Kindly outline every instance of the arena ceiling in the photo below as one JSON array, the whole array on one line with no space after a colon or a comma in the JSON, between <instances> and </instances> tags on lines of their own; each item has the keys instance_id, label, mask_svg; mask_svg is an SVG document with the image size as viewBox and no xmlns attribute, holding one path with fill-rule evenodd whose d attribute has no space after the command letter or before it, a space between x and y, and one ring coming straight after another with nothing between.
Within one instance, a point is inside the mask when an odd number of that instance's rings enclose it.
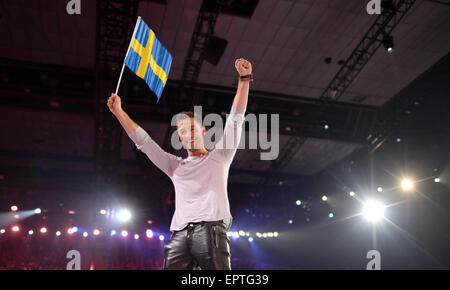
<instances>
[{"instance_id":1,"label":"arena ceiling","mask_svg":"<svg viewBox=\"0 0 450 290\"><path fill-rule=\"evenodd\" d=\"M356 0L302 0L296 1L278 0L265 0L258 3L251 18L220 14L214 29L215 35L229 42L217 67L205 62L197 81L214 85L235 86L234 59L244 57L252 62L257 80L251 87L256 90L312 98L318 98L340 67L338 60L346 60L376 18L365 12L366 1ZM65 11L66 1L45 0L35 1L3 1L2 6L0 55L5 58L86 68L93 68L95 55L95 30L96 24L95 1L82 1L81 15L68 15ZM389 54L380 48L343 97L342 101L356 102L365 96L361 103L369 105L381 106L448 52L450 48L450 38L448 33L450 26L450 6L443 1L418 0L394 31L395 53ZM155 32L157 36L173 55L173 63L169 79L180 80L200 6L202 1L171 0L164 3L153 1L141 2L138 12ZM324 60L329 56L332 60L329 65Z\"/></svg>"}]
</instances>

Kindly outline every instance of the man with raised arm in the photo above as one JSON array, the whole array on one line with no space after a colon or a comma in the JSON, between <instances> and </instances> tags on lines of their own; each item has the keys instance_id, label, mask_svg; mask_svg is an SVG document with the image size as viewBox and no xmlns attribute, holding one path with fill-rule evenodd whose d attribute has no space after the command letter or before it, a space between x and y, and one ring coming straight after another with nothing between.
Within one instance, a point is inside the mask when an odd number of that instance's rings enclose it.
<instances>
[{"instance_id":1,"label":"man with raised arm","mask_svg":"<svg viewBox=\"0 0 450 290\"><path fill-rule=\"evenodd\" d=\"M230 113L225 125L223 136L209 152L204 145L204 136L207 130L192 112L184 112L177 114L177 131L183 146L188 151L188 157L184 159L166 152L138 125L122 110L120 96L113 94L109 97L107 104L137 148L147 155L150 160L172 180L175 190L175 210L170 227L172 234L169 240L164 247L164 262L163 269L172 269L185 270L199 268L207 270L231 270L229 240L227 232L231 225L232 219L228 198L227 183L229 169L239 144L249 92L249 83L253 80L251 62L241 58L235 61L235 66L239 76L239 82Z\"/></svg>"}]
</instances>

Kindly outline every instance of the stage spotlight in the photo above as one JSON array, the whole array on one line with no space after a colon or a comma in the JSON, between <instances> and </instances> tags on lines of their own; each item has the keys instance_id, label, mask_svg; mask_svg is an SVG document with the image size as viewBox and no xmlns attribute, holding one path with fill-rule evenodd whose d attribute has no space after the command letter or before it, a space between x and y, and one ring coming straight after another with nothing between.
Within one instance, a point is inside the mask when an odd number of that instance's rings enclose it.
<instances>
[{"instance_id":1,"label":"stage spotlight","mask_svg":"<svg viewBox=\"0 0 450 290\"><path fill-rule=\"evenodd\" d=\"M101 209L100 212L100 214L105 215L106 215L107 211L105 209Z\"/></svg>"},{"instance_id":2,"label":"stage spotlight","mask_svg":"<svg viewBox=\"0 0 450 290\"><path fill-rule=\"evenodd\" d=\"M18 208L16 205L14 205L10 207L11 211L15 212L16 210L17 212Z\"/></svg>"},{"instance_id":3,"label":"stage spotlight","mask_svg":"<svg viewBox=\"0 0 450 290\"><path fill-rule=\"evenodd\" d=\"M72 228L72 232L74 233L78 232L78 227L74 226Z\"/></svg>"},{"instance_id":4,"label":"stage spotlight","mask_svg":"<svg viewBox=\"0 0 450 290\"><path fill-rule=\"evenodd\" d=\"M237 233L239 232L234 232L233 235L234 238L238 238L241 236Z\"/></svg>"},{"instance_id":5,"label":"stage spotlight","mask_svg":"<svg viewBox=\"0 0 450 290\"><path fill-rule=\"evenodd\" d=\"M263 238L267 238L268 234L267 233L263 233L262 236Z\"/></svg>"},{"instance_id":6,"label":"stage spotlight","mask_svg":"<svg viewBox=\"0 0 450 290\"><path fill-rule=\"evenodd\" d=\"M86 233L85 231L83 234L83 237L87 237L88 235L87 231Z\"/></svg>"},{"instance_id":7,"label":"stage spotlight","mask_svg":"<svg viewBox=\"0 0 450 290\"><path fill-rule=\"evenodd\" d=\"M13 217L16 219L19 219L20 216L17 214L16 213Z\"/></svg>"},{"instance_id":8,"label":"stage spotlight","mask_svg":"<svg viewBox=\"0 0 450 290\"><path fill-rule=\"evenodd\" d=\"M245 232L242 230L240 230L239 233L240 236L245 236Z\"/></svg>"},{"instance_id":9,"label":"stage spotlight","mask_svg":"<svg viewBox=\"0 0 450 290\"><path fill-rule=\"evenodd\" d=\"M328 199L326 195L325 195L323 196L322 197L322 201L327 201L327 199Z\"/></svg>"},{"instance_id":10,"label":"stage spotlight","mask_svg":"<svg viewBox=\"0 0 450 290\"><path fill-rule=\"evenodd\" d=\"M383 45L390 54L393 51L394 43L393 37L389 35L385 34L383 38Z\"/></svg>"},{"instance_id":11,"label":"stage spotlight","mask_svg":"<svg viewBox=\"0 0 450 290\"><path fill-rule=\"evenodd\" d=\"M383 218L384 216L385 206L381 203L377 201L372 200L367 202L364 205L363 211L362 213L366 219L370 221L375 222Z\"/></svg>"},{"instance_id":12,"label":"stage spotlight","mask_svg":"<svg viewBox=\"0 0 450 290\"><path fill-rule=\"evenodd\" d=\"M41 233L47 233L47 228L46 227L42 227L40 230Z\"/></svg>"},{"instance_id":13,"label":"stage spotlight","mask_svg":"<svg viewBox=\"0 0 450 290\"><path fill-rule=\"evenodd\" d=\"M273 237L273 232L270 232L266 235L269 237Z\"/></svg>"},{"instance_id":14,"label":"stage spotlight","mask_svg":"<svg viewBox=\"0 0 450 290\"><path fill-rule=\"evenodd\" d=\"M13 226L12 229L13 232L18 232L20 230L19 226Z\"/></svg>"},{"instance_id":15,"label":"stage spotlight","mask_svg":"<svg viewBox=\"0 0 450 290\"><path fill-rule=\"evenodd\" d=\"M131 219L131 215L130 211L123 209L125 210L120 210L117 216L118 219L122 222L126 222L130 220Z\"/></svg>"},{"instance_id":16,"label":"stage spotlight","mask_svg":"<svg viewBox=\"0 0 450 290\"><path fill-rule=\"evenodd\" d=\"M37 208L34 210L35 214L40 214L42 212L40 208Z\"/></svg>"},{"instance_id":17,"label":"stage spotlight","mask_svg":"<svg viewBox=\"0 0 450 290\"><path fill-rule=\"evenodd\" d=\"M352 198L355 194L355 192L351 191L350 193L349 191L349 194Z\"/></svg>"},{"instance_id":18,"label":"stage spotlight","mask_svg":"<svg viewBox=\"0 0 450 290\"><path fill-rule=\"evenodd\" d=\"M328 130L329 129L329 125L327 124L324 125L324 130Z\"/></svg>"},{"instance_id":19,"label":"stage spotlight","mask_svg":"<svg viewBox=\"0 0 450 290\"><path fill-rule=\"evenodd\" d=\"M0 229L0 234L4 234L6 230L4 229Z\"/></svg>"},{"instance_id":20,"label":"stage spotlight","mask_svg":"<svg viewBox=\"0 0 450 290\"><path fill-rule=\"evenodd\" d=\"M377 190L378 192L382 192L383 190L383 188L382 187L378 187Z\"/></svg>"},{"instance_id":21,"label":"stage spotlight","mask_svg":"<svg viewBox=\"0 0 450 290\"><path fill-rule=\"evenodd\" d=\"M153 233L151 229L147 229L146 231L146 235L148 238L152 238L153 237Z\"/></svg>"},{"instance_id":22,"label":"stage spotlight","mask_svg":"<svg viewBox=\"0 0 450 290\"><path fill-rule=\"evenodd\" d=\"M162 235L160 235L159 238L159 240L163 241L164 240L164 236Z\"/></svg>"},{"instance_id":23,"label":"stage spotlight","mask_svg":"<svg viewBox=\"0 0 450 290\"><path fill-rule=\"evenodd\" d=\"M301 205L301 201L299 200L297 200L296 203L296 205L299 205L297 206Z\"/></svg>"},{"instance_id":24,"label":"stage spotlight","mask_svg":"<svg viewBox=\"0 0 450 290\"><path fill-rule=\"evenodd\" d=\"M126 230L122 230L121 233L122 237L127 237L128 236L128 232Z\"/></svg>"},{"instance_id":25,"label":"stage spotlight","mask_svg":"<svg viewBox=\"0 0 450 290\"><path fill-rule=\"evenodd\" d=\"M138 240L139 239L139 235L137 234L135 234L134 237L135 240Z\"/></svg>"},{"instance_id":26,"label":"stage spotlight","mask_svg":"<svg viewBox=\"0 0 450 290\"><path fill-rule=\"evenodd\" d=\"M290 224L294 223L293 222L293 220L291 219L287 222Z\"/></svg>"},{"instance_id":27,"label":"stage spotlight","mask_svg":"<svg viewBox=\"0 0 450 290\"><path fill-rule=\"evenodd\" d=\"M252 238L254 237L249 237L248 240L251 244L252 243L254 239Z\"/></svg>"},{"instance_id":28,"label":"stage spotlight","mask_svg":"<svg viewBox=\"0 0 450 290\"><path fill-rule=\"evenodd\" d=\"M113 236L115 236L117 234L116 230L111 230L111 231L110 235Z\"/></svg>"},{"instance_id":29,"label":"stage spotlight","mask_svg":"<svg viewBox=\"0 0 450 290\"><path fill-rule=\"evenodd\" d=\"M274 232L274 237L278 237L279 233L278 235L278 232Z\"/></svg>"},{"instance_id":30,"label":"stage spotlight","mask_svg":"<svg viewBox=\"0 0 450 290\"><path fill-rule=\"evenodd\" d=\"M74 233L72 228L69 228L67 231L68 234L70 235Z\"/></svg>"},{"instance_id":31,"label":"stage spotlight","mask_svg":"<svg viewBox=\"0 0 450 290\"><path fill-rule=\"evenodd\" d=\"M233 236L233 232L228 231L227 234L228 238L229 237Z\"/></svg>"},{"instance_id":32,"label":"stage spotlight","mask_svg":"<svg viewBox=\"0 0 450 290\"><path fill-rule=\"evenodd\" d=\"M94 229L93 233L96 237L97 236L100 234L100 230L96 229Z\"/></svg>"},{"instance_id":33,"label":"stage spotlight","mask_svg":"<svg viewBox=\"0 0 450 290\"><path fill-rule=\"evenodd\" d=\"M61 232L59 231L57 231L56 234L56 236L61 236Z\"/></svg>"},{"instance_id":34,"label":"stage spotlight","mask_svg":"<svg viewBox=\"0 0 450 290\"><path fill-rule=\"evenodd\" d=\"M412 189L413 187L413 182L409 179L403 179L401 183L401 186L403 190L407 190L407 191Z\"/></svg>"},{"instance_id":35,"label":"stage spotlight","mask_svg":"<svg viewBox=\"0 0 450 290\"><path fill-rule=\"evenodd\" d=\"M333 213L329 213L328 217L329 215L329 218L333 218L334 216L334 214Z\"/></svg>"},{"instance_id":36,"label":"stage spotlight","mask_svg":"<svg viewBox=\"0 0 450 290\"><path fill-rule=\"evenodd\" d=\"M439 183L440 182L440 178L435 178L434 181L435 183Z\"/></svg>"},{"instance_id":37,"label":"stage spotlight","mask_svg":"<svg viewBox=\"0 0 450 290\"><path fill-rule=\"evenodd\" d=\"M34 231L33 230L29 230L28 233L29 235L33 235L34 233Z\"/></svg>"},{"instance_id":38,"label":"stage spotlight","mask_svg":"<svg viewBox=\"0 0 450 290\"><path fill-rule=\"evenodd\" d=\"M263 237L262 236L262 234L258 232L257 231L256 236L259 238Z\"/></svg>"}]
</instances>

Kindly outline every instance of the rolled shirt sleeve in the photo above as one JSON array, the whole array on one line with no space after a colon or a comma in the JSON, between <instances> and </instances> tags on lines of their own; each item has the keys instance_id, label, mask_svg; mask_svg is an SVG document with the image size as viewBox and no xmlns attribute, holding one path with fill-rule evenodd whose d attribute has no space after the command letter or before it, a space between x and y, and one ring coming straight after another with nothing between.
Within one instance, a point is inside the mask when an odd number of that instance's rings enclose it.
<instances>
[{"instance_id":1,"label":"rolled shirt sleeve","mask_svg":"<svg viewBox=\"0 0 450 290\"><path fill-rule=\"evenodd\" d=\"M173 173L176 168L179 164L180 158L163 150L149 135L144 129L139 126L139 127L129 134L128 135L131 140L135 143L136 148L140 150L147 155L147 156L151 161L154 164L160 169L167 175L172 178Z\"/></svg>"}]
</instances>

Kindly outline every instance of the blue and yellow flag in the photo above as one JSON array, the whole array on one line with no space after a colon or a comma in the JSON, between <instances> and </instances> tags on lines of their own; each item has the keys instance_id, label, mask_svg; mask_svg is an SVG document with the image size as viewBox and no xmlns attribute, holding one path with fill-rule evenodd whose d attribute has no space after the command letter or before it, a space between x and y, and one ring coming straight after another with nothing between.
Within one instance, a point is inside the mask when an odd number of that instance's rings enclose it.
<instances>
[{"instance_id":1,"label":"blue and yellow flag","mask_svg":"<svg viewBox=\"0 0 450 290\"><path fill-rule=\"evenodd\" d=\"M159 41L155 36L155 34L139 16L136 26L125 60L125 65L138 76L144 80L152 91L156 94L158 103L164 87L167 81L172 61L172 56L168 51Z\"/></svg>"}]
</instances>

